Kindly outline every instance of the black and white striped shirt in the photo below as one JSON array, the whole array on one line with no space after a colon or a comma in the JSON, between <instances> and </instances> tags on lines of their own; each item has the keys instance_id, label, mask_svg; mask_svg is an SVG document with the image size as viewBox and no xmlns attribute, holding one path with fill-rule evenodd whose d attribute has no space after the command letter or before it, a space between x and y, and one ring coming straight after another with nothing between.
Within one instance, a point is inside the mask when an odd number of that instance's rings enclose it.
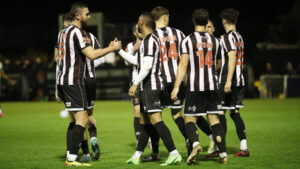
<instances>
[{"instance_id":1,"label":"black and white striped shirt","mask_svg":"<svg viewBox=\"0 0 300 169\"><path fill-rule=\"evenodd\" d=\"M58 36L58 40L57 44L59 45L59 62L58 64L59 68L57 82L58 85L78 85L82 83L82 79L83 79L86 66L86 58L82 52L80 51L91 45L88 42L87 34L84 30L80 29L74 25L71 25L61 30Z\"/></svg>"},{"instance_id":2,"label":"black and white striped shirt","mask_svg":"<svg viewBox=\"0 0 300 169\"><path fill-rule=\"evenodd\" d=\"M160 54L160 50L159 48L160 44L159 40L155 35L151 34L149 34L144 38L138 51L137 59L138 63L137 67L139 72L140 72L144 65L143 66L144 57L147 56L153 57L153 63L152 68L150 72L139 85L142 92L144 89L157 90L161 90L162 86L161 82L162 82L160 70L160 60L159 56Z\"/></svg>"},{"instance_id":3,"label":"black and white striped shirt","mask_svg":"<svg viewBox=\"0 0 300 169\"><path fill-rule=\"evenodd\" d=\"M236 63L235 70L232 81L232 85L235 86L245 86L245 78L243 73L244 69L244 42L242 37L238 32L234 31L230 31L221 37L222 45L224 48L226 54L225 57L225 62L224 66L223 71L220 77L224 79L219 80L221 81L221 83L225 84L226 82L227 75L228 71L228 57L227 53L231 51L236 51Z\"/></svg>"},{"instance_id":4,"label":"black and white striped shirt","mask_svg":"<svg viewBox=\"0 0 300 169\"><path fill-rule=\"evenodd\" d=\"M101 57L94 60L91 60L86 57L86 66L87 70L85 74L85 77L91 78L95 78L95 66L94 62L96 61L100 61L104 63L105 61L104 57ZM94 49L100 49L101 47L97 39L92 33L88 33L88 39L89 43L93 46Z\"/></svg>"},{"instance_id":5,"label":"black and white striped shirt","mask_svg":"<svg viewBox=\"0 0 300 169\"><path fill-rule=\"evenodd\" d=\"M161 71L162 75L161 75L164 82L170 83L175 82L177 73L177 67L179 63L180 59L180 45L185 36L180 30L173 28L169 27L165 27L163 28L159 28L155 30L154 30L153 34L157 37L159 38L161 45L160 47L161 53L160 57L162 62L162 67Z\"/></svg>"},{"instance_id":6,"label":"black and white striped shirt","mask_svg":"<svg viewBox=\"0 0 300 169\"><path fill-rule=\"evenodd\" d=\"M189 63L187 71L188 80L187 83L187 91L212 91L218 89L218 85L216 77L216 61L217 55L221 55L220 45L219 41L214 37L205 32L194 32L183 40L181 47L181 54L189 54Z\"/></svg>"}]
</instances>

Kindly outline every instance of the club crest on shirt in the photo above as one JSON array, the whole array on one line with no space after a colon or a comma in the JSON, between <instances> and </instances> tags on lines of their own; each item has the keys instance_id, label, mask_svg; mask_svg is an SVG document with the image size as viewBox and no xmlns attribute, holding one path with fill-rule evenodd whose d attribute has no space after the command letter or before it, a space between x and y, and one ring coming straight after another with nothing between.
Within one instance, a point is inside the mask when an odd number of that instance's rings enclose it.
<instances>
[{"instance_id":1,"label":"club crest on shirt","mask_svg":"<svg viewBox=\"0 0 300 169\"><path fill-rule=\"evenodd\" d=\"M189 107L188 106L188 111L190 111L195 112L196 110L196 106L194 105Z\"/></svg>"}]
</instances>

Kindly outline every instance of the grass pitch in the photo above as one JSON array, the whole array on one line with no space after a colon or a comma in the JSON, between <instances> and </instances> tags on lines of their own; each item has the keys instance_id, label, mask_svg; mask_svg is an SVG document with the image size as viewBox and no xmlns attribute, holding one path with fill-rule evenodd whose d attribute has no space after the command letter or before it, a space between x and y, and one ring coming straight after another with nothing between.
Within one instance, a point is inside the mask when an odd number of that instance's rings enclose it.
<instances>
[{"instance_id":1,"label":"grass pitch","mask_svg":"<svg viewBox=\"0 0 300 169\"><path fill-rule=\"evenodd\" d=\"M241 110L241 114L245 122L248 146L251 156L247 158L231 156L239 150L239 141L235 131L235 127L228 113L226 114L228 127L227 140L227 151L229 155L229 165L223 165L218 162L218 158L208 160L204 158L205 153L201 153L196 165L192 166L187 166L185 162L187 156L185 146L184 140L172 119L171 120L170 110L165 109L163 113L163 119L171 131L176 147L184 158L180 165L163 167L176 169L191 168L198 168L213 169L218 168L243 169L247 168L255 169L260 168L285 169L289 168L293 169L300 168L300 99L287 99L283 100L273 99L267 99L265 100L244 100L245 108ZM8 103L1 103L5 116L0 119L0 169L17 169L21 168L32 169L57 169L64 168L66 140L66 130L68 126L69 118L64 119L60 118L59 113L63 108L63 104L59 104L55 102L12 102ZM161 162L143 163L139 166L125 164L125 161L131 157L135 150L135 138L133 130L133 110L129 101L97 101L94 113L97 121L98 137L102 153L99 161L92 162L92 168L103 169L120 169L145 168L153 169L162 168L158 165L167 159L168 153L161 140L160 143L160 150ZM210 140L204 133L200 131L200 142L206 151ZM146 148L143 156L150 154L150 149Z\"/></svg>"}]
</instances>

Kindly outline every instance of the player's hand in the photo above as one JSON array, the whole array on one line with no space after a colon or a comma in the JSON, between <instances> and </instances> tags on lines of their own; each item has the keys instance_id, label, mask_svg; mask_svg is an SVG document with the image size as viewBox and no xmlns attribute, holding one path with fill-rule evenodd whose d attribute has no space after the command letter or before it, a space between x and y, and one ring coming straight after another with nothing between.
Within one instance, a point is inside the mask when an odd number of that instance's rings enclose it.
<instances>
[{"instance_id":1,"label":"player's hand","mask_svg":"<svg viewBox=\"0 0 300 169\"><path fill-rule=\"evenodd\" d=\"M224 88L224 92L227 93L231 92L231 81L226 81Z\"/></svg>"},{"instance_id":2,"label":"player's hand","mask_svg":"<svg viewBox=\"0 0 300 169\"><path fill-rule=\"evenodd\" d=\"M137 89L137 85L135 85L133 84L130 88L128 93L130 97L134 97L135 94Z\"/></svg>"},{"instance_id":3,"label":"player's hand","mask_svg":"<svg viewBox=\"0 0 300 169\"><path fill-rule=\"evenodd\" d=\"M59 96L58 90L56 90L55 93L55 97L57 101L57 102L61 103L62 101L60 97Z\"/></svg>"},{"instance_id":4,"label":"player's hand","mask_svg":"<svg viewBox=\"0 0 300 169\"><path fill-rule=\"evenodd\" d=\"M114 41L111 41L109 45L110 48L111 46L111 49L114 45Z\"/></svg>"},{"instance_id":5,"label":"player's hand","mask_svg":"<svg viewBox=\"0 0 300 169\"><path fill-rule=\"evenodd\" d=\"M173 101L177 101L177 96L179 89L178 87L174 87L172 93L171 94L171 98Z\"/></svg>"},{"instance_id":6,"label":"player's hand","mask_svg":"<svg viewBox=\"0 0 300 169\"><path fill-rule=\"evenodd\" d=\"M122 44L121 41L113 41L112 45L113 43L112 47L114 51L117 51L121 49L122 48Z\"/></svg>"},{"instance_id":7,"label":"player's hand","mask_svg":"<svg viewBox=\"0 0 300 169\"><path fill-rule=\"evenodd\" d=\"M135 52L138 51L140 46L142 42L143 41L138 41L138 43L137 41L133 47L133 51Z\"/></svg>"}]
</instances>

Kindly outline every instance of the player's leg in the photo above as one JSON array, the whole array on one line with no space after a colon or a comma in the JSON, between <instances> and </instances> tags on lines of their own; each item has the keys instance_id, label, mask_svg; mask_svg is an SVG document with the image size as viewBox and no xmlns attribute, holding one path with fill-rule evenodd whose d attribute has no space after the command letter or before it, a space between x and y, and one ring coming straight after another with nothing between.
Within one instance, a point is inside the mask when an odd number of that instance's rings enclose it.
<instances>
[{"instance_id":1,"label":"player's leg","mask_svg":"<svg viewBox=\"0 0 300 169\"><path fill-rule=\"evenodd\" d=\"M85 130L83 139L81 143L81 146L80 146L82 150L83 154L81 158L78 160L81 162L86 162L84 163L91 162L91 159L89 151L88 142L88 132L89 131Z\"/></svg>"},{"instance_id":2,"label":"player's leg","mask_svg":"<svg viewBox=\"0 0 300 169\"><path fill-rule=\"evenodd\" d=\"M87 98L87 103L88 120L89 118L88 125L88 129L90 136L91 145L92 149L92 156L94 160L98 160L100 156L100 149L99 144L97 138L97 134L96 121L94 117L93 116L93 110L95 106L96 88L96 79L94 78L88 78L88 77L84 79L85 86Z\"/></svg>"},{"instance_id":3,"label":"player's leg","mask_svg":"<svg viewBox=\"0 0 300 169\"><path fill-rule=\"evenodd\" d=\"M216 91L210 91L205 93L206 94L207 110L206 110L209 123L211 126L213 133L214 140L219 150L219 154L221 162L225 164L229 162L228 161L226 150L226 142L224 129L220 122L218 114L220 113L221 109L220 101L218 97L218 92Z\"/></svg>"},{"instance_id":4,"label":"player's leg","mask_svg":"<svg viewBox=\"0 0 300 169\"><path fill-rule=\"evenodd\" d=\"M67 136L67 155L69 154L71 147L70 148L71 144L71 132L73 131L75 124L75 120L74 116L72 112L67 112L69 113L70 121L67 131L66 138Z\"/></svg>"},{"instance_id":5,"label":"player's leg","mask_svg":"<svg viewBox=\"0 0 300 169\"><path fill-rule=\"evenodd\" d=\"M100 157L100 147L98 142L97 135L96 120L93 115L93 108L89 109L88 110L88 129L90 137L92 152L92 156L94 160L98 160Z\"/></svg>"},{"instance_id":6,"label":"player's leg","mask_svg":"<svg viewBox=\"0 0 300 169\"><path fill-rule=\"evenodd\" d=\"M186 141L187 137L185 131L185 127L184 120L182 112L182 109L171 109L171 111L172 117L181 133L184 137Z\"/></svg>"},{"instance_id":7,"label":"player's leg","mask_svg":"<svg viewBox=\"0 0 300 169\"><path fill-rule=\"evenodd\" d=\"M169 156L166 162L160 165L172 165L177 163L181 161L182 160L181 156L177 150L175 146L174 142L169 129L168 128L162 120L161 112L155 112L157 113L153 113L149 114L150 121L156 130L160 138L161 138L169 153Z\"/></svg>"},{"instance_id":8,"label":"player's leg","mask_svg":"<svg viewBox=\"0 0 300 169\"><path fill-rule=\"evenodd\" d=\"M79 146L83 139L85 129L86 129L87 124L88 120L88 116L87 111L80 111L76 112L73 112L75 119L75 124L70 136L71 140L70 151L69 155L67 157L68 162L72 162L76 160L78 152L80 147Z\"/></svg>"},{"instance_id":9,"label":"player's leg","mask_svg":"<svg viewBox=\"0 0 300 169\"><path fill-rule=\"evenodd\" d=\"M137 94L132 100L133 107L134 111L134 125L133 123L134 129L136 139L137 141L140 134L140 104L139 99Z\"/></svg>"},{"instance_id":10,"label":"player's leg","mask_svg":"<svg viewBox=\"0 0 300 169\"><path fill-rule=\"evenodd\" d=\"M225 133L222 125L221 125L217 114L208 114L208 120L211 126L213 132L213 136L216 144L218 148L220 153L219 155L222 163L228 163L228 160L226 150L226 142L224 138L225 138Z\"/></svg>"},{"instance_id":11,"label":"player's leg","mask_svg":"<svg viewBox=\"0 0 300 169\"><path fill-rule=\"evenodd\" d=\"M152 147L152 153L148 156L144 158L143 157L143 162L147 162L158 161L160 160L159 155L159 140L160 138L158 133L152 124L149 123L149 125L147 125L147 132L148 132L151 139ZM149 142L148 143L149 145Z\"/></svg>"},{"instance_id":12,"label":"player's leg","mask_svg":"<svg viewBox=\"0 0 300 169\"><path fill-rule=\"evenodd\" d=\"M147 144L149 137L150 137L147 131L147 125L149 125L149 119L147 115L143 113L141 113L140 120L140 137L139 135L137 145L136 147L136 151L132 157L128 160L127 159L126 163L131 164L139 165L141 160L140 159L143 152Z\"/></svg>"},{"instance_id":13,"label":"player's leg","mask_svg":"<svg viewBox=\"0 0 300 169\"><path fill-rule=\"evenodd\" d=\"M240 114L240 108L243 108L242 100L243 100L245 89L244 87L234 87L233 89L233 93L234 101L236 109L235 110L231 110L230 115L230 116L234 122L236 129L237 134L240 141L240 151L237 153L233 155L235 156L239 156L246 157L250 156L250 154L247 147L246 135L246 131L244 122Z\"/></svg>"},{"instance_id":14,"label":"player's leg","mask_svg":"<svg viewBox=\"0 0 300 169\"><path fill-rule=\"evenodd\" d=\"M196 160L196 158L201 151L202 151L202 147L200 146L199 137L198 128L197 130L196 124L197 118L193 116L185 116L185 127L187 136L189 140L192 145L193 148L187 159L187 164L190 165L194 164Z\"/></svg>"},{"instance_id":15,"label":"player's leg","mask_svg":"<svg viewBox=\"0 0 300 169\"><path fill-rule=\"evenodd\" d=\"M197 122L196 123L199 128L208 136L210 140L210 144L208 148L207 152L210 153L214 152L216 147L214 142L211 128L209 124L206 119L202 116L200 116L197 118Z\"/></svg>"}]
</instances>

